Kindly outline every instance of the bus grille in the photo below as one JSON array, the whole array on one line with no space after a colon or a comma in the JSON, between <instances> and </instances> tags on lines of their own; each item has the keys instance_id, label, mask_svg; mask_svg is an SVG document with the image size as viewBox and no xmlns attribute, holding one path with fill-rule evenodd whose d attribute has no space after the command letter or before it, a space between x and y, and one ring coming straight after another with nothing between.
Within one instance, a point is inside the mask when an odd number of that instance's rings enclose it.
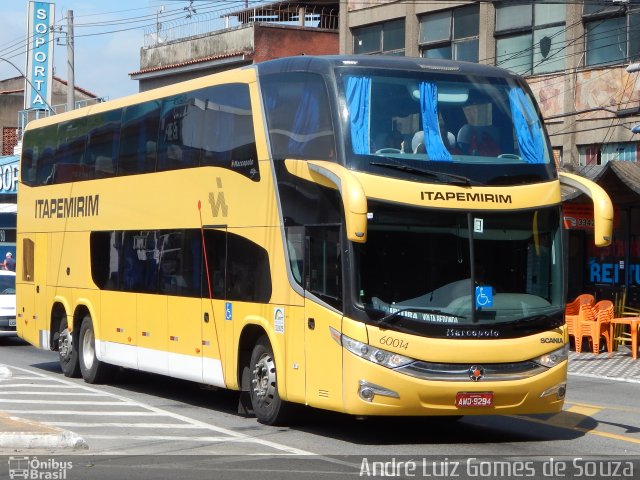
<instances>
[{"instance_id":1,"label":"bus grille","mask_svg":"<svg viewBox=\"0 0 640 480\"><path fill-rule=\"evenodd\" d=\"M394 370L395 371L426 380L439 381L473 381L471 371L481 365L478 364L456 364L434 363L417 361ZM510 381L528 378L536 375L548 370L547 368L532 361L523 361L525 362L490 364L482 364L481 367L483 371L482 381Z\"/></svg>"}]
</instances>

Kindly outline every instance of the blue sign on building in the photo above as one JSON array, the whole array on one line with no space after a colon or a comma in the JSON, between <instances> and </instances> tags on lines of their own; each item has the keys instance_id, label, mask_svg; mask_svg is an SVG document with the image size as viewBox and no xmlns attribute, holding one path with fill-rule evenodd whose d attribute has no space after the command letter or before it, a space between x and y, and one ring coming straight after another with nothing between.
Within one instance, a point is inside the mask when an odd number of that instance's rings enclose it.
<instances>
[{"instance_id":1,"label":"blue sign on building","mask_svg":"<svg viewBox=\"0 0 640 480\"><path fill-rule=\"evenodd\" d=\"M19 156L17 155L0 157L0 195L5 194L11 194L15 195L17 193L17 189L19 166Z\"/></svg>"},{"instance_id":2,"label":"blue sign on building","mask_svg":"<svg viewBox=\"0 0 640 480\"><path fill-rule=\"evenodd\" d=\"M51 102L52 79L53 73L53 35L51 28L54 23L54 17L55 11L53 3L29 1L27 58L26 79L24 102L24 110L35 109L45 110Z\"/></svg>"}]
</instances>

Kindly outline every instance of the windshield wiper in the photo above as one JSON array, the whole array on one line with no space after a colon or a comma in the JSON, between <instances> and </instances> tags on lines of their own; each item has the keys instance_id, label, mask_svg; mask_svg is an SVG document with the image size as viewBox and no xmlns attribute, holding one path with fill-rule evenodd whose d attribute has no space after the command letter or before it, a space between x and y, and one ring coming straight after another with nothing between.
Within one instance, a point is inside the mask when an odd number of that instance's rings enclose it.
<instances>
[{"instance_id":1,"label":"windshield wiper","mask_svg":"<svg viewBox=\"0 0 640 480\"><path fill-rule=\"evenodd\" d=\"M468 186L471 186L471 180L467 177L460 175L453 174L445 172L440 172L432 170L415 167L400 163L392 163L372 161L369 165L399 170L411 173L415 173L434 178L444 183Z\"/></svg>"},{"instance_id":2,"label":"windshield wiper","mask_svg":"<svg viewBox=\"0 0 640 480\"><path fill-rule=\"evenodd\" d=\"M418 307L410 307L408 308L400 309L394 312L388 314L384 316L376 321L376 325L389 325L391 324L400 317L409 318L401 314L407 312L412 312L426 314L436 315L440 315L458 319L465 319L465 316L456 315L452 315L448 313L444 312L440 310Z\"/></svg>"}]
</instances>

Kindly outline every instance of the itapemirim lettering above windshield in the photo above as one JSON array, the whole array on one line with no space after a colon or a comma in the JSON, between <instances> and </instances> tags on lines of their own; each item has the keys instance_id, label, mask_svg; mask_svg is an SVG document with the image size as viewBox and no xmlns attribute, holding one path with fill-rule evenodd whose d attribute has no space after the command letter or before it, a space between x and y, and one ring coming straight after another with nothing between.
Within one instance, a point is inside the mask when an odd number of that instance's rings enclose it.
<instances>
[{"instance_id":1,"label":"itapemirim lettering above windshield","mask_svg":"<svg viewBox=\"0 0 640 480\"><path fill-rule=\"evenodd\" d=\"M490 203L509 204L513 203L511 194L499 194L475 192L445 192L423 191L420 193L422 201L441 201L446 202L450 201L465 202L477 202Z\"/></svg>"}]
</instances>

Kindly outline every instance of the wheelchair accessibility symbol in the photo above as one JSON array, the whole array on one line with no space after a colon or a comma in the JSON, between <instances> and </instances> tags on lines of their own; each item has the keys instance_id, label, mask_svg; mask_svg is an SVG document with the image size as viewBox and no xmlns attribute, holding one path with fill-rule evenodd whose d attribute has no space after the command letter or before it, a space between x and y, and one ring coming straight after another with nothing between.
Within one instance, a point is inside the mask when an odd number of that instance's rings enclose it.
<instances>
[{"instance_id":1,"label":"wheelchair accessibility symbol","mask_svg":"<svg viewBox=\"0 0 640 480\"><path fill-rule=\"evenodd\" d=\"M476 308L480 309L484 307L493 307L493 291L492 287L488 286L476 286L475 291L475 296Z\"/></svg>"},{"instance_id":2,"label":"wheelchair accessibility symbol","mask_svg":"<svg viewBox=\"0 0 640 480\"><path fill-rule=\"evenodd\" d=\"M226 302L225 305L225 320L229 320L228 321L232 320L233 315L232 314L232 303L230 302Z\"/></svg>"}]
</instances>

